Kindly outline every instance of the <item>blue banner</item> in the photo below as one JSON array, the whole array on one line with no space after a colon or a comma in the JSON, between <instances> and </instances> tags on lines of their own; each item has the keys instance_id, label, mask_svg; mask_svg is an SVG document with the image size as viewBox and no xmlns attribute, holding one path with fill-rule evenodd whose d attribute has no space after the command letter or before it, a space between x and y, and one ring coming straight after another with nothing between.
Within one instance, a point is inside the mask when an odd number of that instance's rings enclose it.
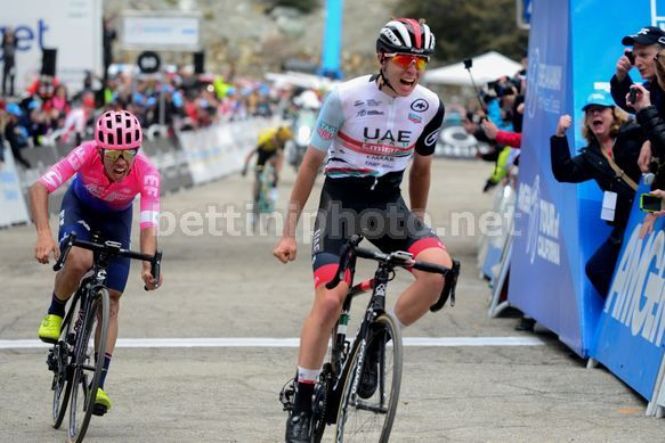
<instances>
[{"instance_id":1,"label":"blue banner","mask_svg":"<svg viewBox=\"0 0 665 443\"><path fill-rule=\"evenodd\" d=\"M529 25L531 21L532 10L532 6L533 4L532 0L521 0L522 2L521 17L522 22L527 25Z\"/></svg>"},{"instance_id":2,"label":"blue banner","mask_svg":"<svg viewBox=\"0 0 665 443\"><path fill-rule=\"evenodd\" d=\"M559 116L571 108L569 93L571 89L568 10L556 1L537 1L533 3L529 48L528 87L520 163L518 194L515 215L515 225L509 294L509 302L557 333L565 330L569 337L562 339L574 349L580 349L579 319L574 298L580 275L570 271L580 266L577 236L577 223L578 215L576 186L560 186L553 178L550 165L549 138L554 132ZM574 330L564 327L561 323L568 323Z\"/></svg>"},{"instance_id":3,"label":"blue banner","mask_svg":"<svg viewBox=\"0 0 665 443\"><path fill-rule=\"evenodd\" d=\"M527 97L515 225L516 229L509 293L510 302L559 335L560 339L583 358L589 355L602 305L602 299L593 289L584 272L585 263L609 234L609 227L599 219L602 193L593 181L578 185L556 182L551 171L549 137L554 134L560 114L573 115L573 128L568 134L572 155L576 155L579 148L588 144L581 136L583 117L581 109L588 95L595 89L608 89L618 59L624 49L620 42L623 36L637 32L643 26L650 24L649 5L645 2L642 8L619 0L596 0L576 1L534 0L531 19Z\"/></svg>"},{"instance_id":4,"label":"blue banner","mask_svg":"<svg viewBox=\"0 0 665 443\"><path fill-rule=\"evenodd\" d=\"M342 78L342 73L340 67L340 58L342 42L343 16L343 12L344 0L326 0L326 17L323 43L322 64L320 70L320 74L331 78Z\"/></svg>"},{"instance_id":5,"label":"blue banner","mask_svg":"<svg viewBox=\"0 0 665 443\"><path fill-rule=\"evenodd\" d=\"M660 365L665 351L664 343L665 323L665 230L665 218L658 219L651 234L640 239L640 231L644 217L638 206L639 199L636 199L627 229L615 274L598 326L598 334L592 357L603 363L611 371L648 400L651 400ZM641 185L637 193L648 192L650 187Z\"/></svg>"}]
</instances>

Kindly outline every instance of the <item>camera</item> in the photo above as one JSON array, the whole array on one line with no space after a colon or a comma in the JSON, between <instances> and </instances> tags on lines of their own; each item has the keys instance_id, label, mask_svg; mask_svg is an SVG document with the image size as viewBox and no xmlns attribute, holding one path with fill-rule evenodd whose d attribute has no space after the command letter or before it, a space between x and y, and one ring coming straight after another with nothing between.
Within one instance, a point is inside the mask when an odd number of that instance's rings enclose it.
<instances>
[{"instance_id":1,"label":"camera","mask_svg":"<svg viewBox=\"0 0 665 443\"><path fill-rule=\"evenodd\" d=\"M632 66L633 65L635 64L635 56L633 51L631 50L625 50L624 54L629 60Z\"/></svg>"},{"instance_id":2,"label":"camera","mask_svg":"<svg viewBox=\"0 0 665 443\"><path fill-rule=\"evenodd\" d=\"M501 79L497 80L488 82L487 85L488 90L495 91L496 97L500 98L509 95L516 95L520 87L514 83L516 82L512 79L502 80Z\"/></svg>"},{"instance_id":3,"label":"camera","mask_svg":"<svg viewBox=\"0 0 665 443\"><path fill-rule=\"evenodd\" d=\"M635 104L637 97L638 88L632 88L629 90L629 94L628 101L630 104Z\"/></svg>"},{"instance_id":4,"label":"camera","mask_svg":"<svg viewBox=\"0 0 665 443\"><path fill-rule=\"evenodd\" d=\"M470 122L474 123L475 124L479 124L486 120L486 117L475 113L470 111L467 111L466 115L466 119Z\"/></svg>"}]
</instances>

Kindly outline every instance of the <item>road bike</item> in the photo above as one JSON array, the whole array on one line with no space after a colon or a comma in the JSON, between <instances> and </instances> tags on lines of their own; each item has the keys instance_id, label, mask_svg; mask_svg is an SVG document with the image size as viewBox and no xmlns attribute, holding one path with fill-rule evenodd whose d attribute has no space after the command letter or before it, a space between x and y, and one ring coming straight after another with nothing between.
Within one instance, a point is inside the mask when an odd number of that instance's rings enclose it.
<instances>
[{"instance_id":1,"label":"road bike","mask_svg":"<svg viewBox=\"0 0 665 443\"><path fill-rule=\"evenodd\" d=\"M369 441L388 442L396 414L402 375L402 337L396 321L385 309L386 286L395 276L395 268L399 267L440 274L445 277L444 288L437 302L429 308L434 312L440 310L448 300L454 305L456 285L460 270L460 263L454 259L452 269L426 262L415 261L412 254L402 251L387 253L357 247L363 237L355 235L342 247L338 271L333 280L326 285L328 289L335 288L349 269L352 282L357 257L373 260L378 263L373 278L351 286L345 299L340 316L332 332L332 345L329 360L324 364L315 388L313 406L310 422L310 441L320 442L327 425L336 425L335 442ZM371 295L353 344L347 336L351 305L355 297L371 290ZM285 411L293 410L295 392L293 379L285 385L279 395ZM363 382L365 371L375 370L376 382L368 389Z\"/></svg>"},{"instance_id":2,"label":"road bike","mask_svg":"<svg viewBox=\"0 0 665 443\"><path fill-rule=\"evenodd\" d=\"M92 414L102 415L104 411L95 408L95 400L104 361L109 322L109 292L105 285L108 265L113 257L125 257L150 262L152 276L159 281L162 252L158 251L152 256L124 249L120 243L108 240L103 242L98 233L93 233L91 241L78 240L73 232L61 242L61 255L53 267L54 271L61 270L72 247L79 247L93 251L93 266L84 277L71 301L62 324L59 338L49 351L47 362L49 370L53 372L51 388L53 395L52 409L53 427L57 429L61 426L69 405L68 439L78 443L82 441L86 433Z\"/></svg>"}]
</instances>

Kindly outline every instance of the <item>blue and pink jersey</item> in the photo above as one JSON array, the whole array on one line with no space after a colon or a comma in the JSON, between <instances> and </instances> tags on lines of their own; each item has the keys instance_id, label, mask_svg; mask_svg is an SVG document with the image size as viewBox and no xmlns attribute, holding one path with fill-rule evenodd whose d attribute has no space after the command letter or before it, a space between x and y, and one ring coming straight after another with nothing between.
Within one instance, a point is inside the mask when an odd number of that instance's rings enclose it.
<instances>
[{"instance_id":1,"label":"blue and pink jersey","mask_svg":"<svg viewBox=\"0 0 665 443\"><path fill-rule=\"evenodd\" d=\"M39 180L47 189L51 193L76 174L71 186L77 198L85 204L95 210L105 212L113 212L125 210L131 206L136 195L140 194L140 225L141 229L158 226L160 203L160 176L156 167L141 152L136 156L132 164L128 175L120 182L111 181L106 174L100 153L95 141L86 141L73 150L65 157L52 166Z\"/></svg>"}]
</instances>

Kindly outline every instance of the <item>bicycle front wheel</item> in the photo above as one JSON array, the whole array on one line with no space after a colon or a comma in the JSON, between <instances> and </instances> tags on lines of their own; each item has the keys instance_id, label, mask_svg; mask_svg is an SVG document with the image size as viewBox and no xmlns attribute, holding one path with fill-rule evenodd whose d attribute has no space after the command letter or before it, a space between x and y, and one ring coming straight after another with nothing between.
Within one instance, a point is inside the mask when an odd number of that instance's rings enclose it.
<instances>
[{"instance_id":1,"label":"bicycle front wheel","mask_svg":"<svg viewBox=\"0 0 665 443\"><path fill-rule=\"evenodd\" d=\"M72 322L70 317L62 327L59 340L50 351L48 358L49 360L49 367L53 370L54 374L51 388L53 392L52 412L53 424L54 429L58 429L61 425L66 413L72 387L71 380L72 373L70 363L71 352L72 346L70 342L70 335ZM75 312L76 305L78 305L80 298L75 296L69 311Z\"/></svg>"},{"instance_id":2,"label":"bicycle front wheel","mask_svg":"<svg viewBox=\"0 0 665 443\"><path fill-rule=\"evenodd\" d=\"M68 435L70 441L78 443L82 442L88 427L93 411L99 380L102 372L108 332L109 312L109 295L107 289L101 289L95 296L94 300L90 305L91 309L80 317L81 321L77 333L77 338L75 347L74 368L71 384L72 384ZM94 343L90 342L97 329Z\"/></svg>"},{"instance_id":3,"label":"bicycle front wheel","mask_svg":"<svg viewBox=\"0 0 665 443\"><path fill-rule=\"evenodd\" d=\"M349 361L350 366L341 395L337 418L336 442L388 442L397 409L402 373L402 341L398 326L393 318L387 314L382 314L371 324L364 349L360 342L355 346ZM359 392L365 365L372 363L377 365L376 389L372 392ZM378 362L373 362L368 356L368 349L378 349Z\"/></svg>"}]
</instances>

